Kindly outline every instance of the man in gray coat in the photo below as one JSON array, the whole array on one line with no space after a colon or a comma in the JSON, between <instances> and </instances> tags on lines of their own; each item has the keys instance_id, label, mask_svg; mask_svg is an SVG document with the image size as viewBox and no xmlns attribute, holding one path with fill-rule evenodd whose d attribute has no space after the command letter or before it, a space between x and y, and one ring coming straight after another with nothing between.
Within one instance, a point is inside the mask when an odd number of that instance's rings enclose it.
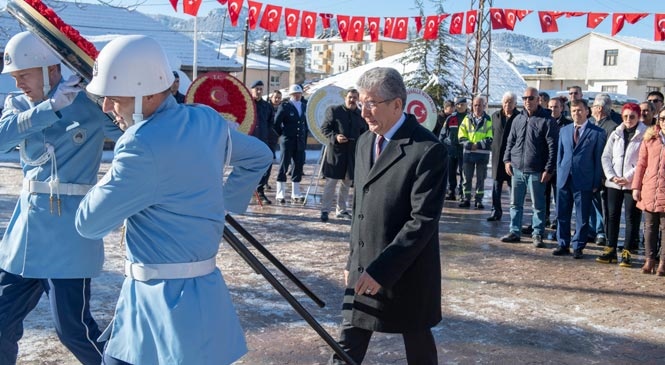
<instances>
[{"instance_id":1,"label":"man in gray coat","mask_svg":"<svg viewBox=\"0 0 665 365\"><path fill-rule=\"evenodd\" d=\"M353 177L356 141L360 135L367 130L367 126L363 119L357 107L358 91L354 89L349 89L346 94L344 104L330 107L326 110L325 118L321 130L328 140L325 157L322 167L322 173L326 178L321 204L321 221L327 222L333 205L334 192L338 182L340 182L337 198L336 217L350 219L351 215L347 210L347 200Z\"/></svg>"},{"instance_id":2,"label":"man in gray coat","mask_svg":"<svg viewBox=\"0 0 665 365\"><path fill-rule=\"evenodd\" d=\"M342 310L343 319L339 344L359 364L363 361L373 332L402 333L405 345L407 362L411 364L428 365L437 364L437 352L431 328L441 321L441 275L439 245L439 221L443 203L447 172L447 150L432 133L418 123L415 116L404 113L406 89L399 71L391 68L374 68L364 73L357 82L362 115L372 133L364 133L358 140L356 154L354 204L349 256L345 271L346 288ZM334 354L330 364L343 364L342 360Z\"/></svg>"}]
</instances>

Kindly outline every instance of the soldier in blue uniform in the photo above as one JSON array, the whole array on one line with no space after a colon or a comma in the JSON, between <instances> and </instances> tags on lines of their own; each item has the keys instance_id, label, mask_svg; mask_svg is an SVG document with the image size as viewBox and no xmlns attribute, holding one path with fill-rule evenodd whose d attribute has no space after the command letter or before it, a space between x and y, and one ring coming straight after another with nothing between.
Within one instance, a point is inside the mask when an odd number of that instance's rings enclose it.
<instances>
[{"instance_id":1,"label":"soldier in blue uniform","mask_svg":"<svg viewBox=\"0 0 665 365\"><path fill-rule=\"evenodd\" d=\"M300 187L306 155L307 136L308 132L306 116L306 108L307 104L302 95L303 91L301 86L297 84L292 84L289 89L290 98L282 103L278 108L275 117L275 130L280 137L280 167L277 179L277 187L276 198L280 204L285 204L286 176L292 159L294 166L291 174L292 188L291 198L293 202L298 203L304 202L304 198L301 193Z\"/></svg>"},{"instance_id":2,"label":"soldier in blue uniform","mask_svg":"<svg viewBox=\"0 0 665 365\"><path fill-rule=\"evenodd\" d=\"M80 80L76 77L63 82L60 61L42 42L29 32L22 32L12 37L5 48L3 73L11 74L22 94L8 96L0 121L0 151L9 152L20 146L20 160L24 178L19 200L0 244L0 364L15 364L18 352L18 342L23 333L23 320L36 306L43 293L48 296L56 330L61 342L84 364L100 364L103 344L97 341L100 331L89 310L90 278L98 275L101 271L104 253L102 240L83 238L77 233L74 223L74 215L81 199L97 180L105 135L116 140L122 133L93 101L88 99L76 85Z\"/></svg>"},{"instance_id":3,"label":"soldier in blue uniform","mask_svg":"<svg viewBox=\"0 0 665 365\"><path fill-rule=\"evenodd\" d=\"M159 44L148 36L119 36L103 48L96 61L96 72L86 90L104 97L103 110L114 114L119 125L127 129L116 145L114 158L110 170L84 198L76 215L76 227L83 237L101 238L125 222L126 257L124 282L119 297L113 323L106 332L109 336L104 356L105 364L231 364L247 352L245 338L227 288L215 261L224 228L225 211L244 212L257 183L272 161L271 150L258 139L230 130L227 121L211 108L201 105L177 104L168 91L173 79L167 58ZM234 169L223 182L225 160Z\"/></svg>"}]
</instances>

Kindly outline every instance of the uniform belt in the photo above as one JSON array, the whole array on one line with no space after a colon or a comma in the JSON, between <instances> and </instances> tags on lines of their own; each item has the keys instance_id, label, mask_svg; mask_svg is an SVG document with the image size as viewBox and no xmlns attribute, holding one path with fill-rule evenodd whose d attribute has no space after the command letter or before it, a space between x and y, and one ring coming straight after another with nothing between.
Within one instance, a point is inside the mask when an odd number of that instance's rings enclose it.
<instances>
[{"instance_id":1,"label":"uniform belt","mask_svg":"<svg viewBox=\"0 0 665 365\"><path fill-rule=\"evenodd\" d=\"M29 193L54 194L76 196L84 196L94 185L62 183L58 183L57 186L52 189L49 182L44 182L25 179L23 181L23 190Z\"/></svg>"},{"instance_id":2,"label":"uniform belt","mask_svg":"<svg viewBox=\"0 0 665 365\"><path fill-rule=\"evenodd\" d=\"M125 276L138 281L147 281L155 279L184 279L198 277L207 275L213 272L216 268L216 257L211 258L203 261L183 263L153 264L135 263L125 260Z\"/></svg>"}]
</instances>

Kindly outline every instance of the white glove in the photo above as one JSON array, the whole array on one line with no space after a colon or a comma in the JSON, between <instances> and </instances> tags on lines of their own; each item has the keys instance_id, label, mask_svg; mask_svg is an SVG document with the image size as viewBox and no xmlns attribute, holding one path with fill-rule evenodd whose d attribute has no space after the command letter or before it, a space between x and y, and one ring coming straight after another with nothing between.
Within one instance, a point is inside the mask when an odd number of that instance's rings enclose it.
<instances>
[{"instance_id":1,"label":"white glove","mask_svg":"<svg viewBox=\"0 0 665 365\"><path fill-rule=\"evenodd\" d=\"M77 76L72 75L69 79L59 85L50 101L53 110L58 111L72 104L72 103L78 94L82 90L81 86L76 86L81 82L81 78Z\"/></svg>"}]
</instances>

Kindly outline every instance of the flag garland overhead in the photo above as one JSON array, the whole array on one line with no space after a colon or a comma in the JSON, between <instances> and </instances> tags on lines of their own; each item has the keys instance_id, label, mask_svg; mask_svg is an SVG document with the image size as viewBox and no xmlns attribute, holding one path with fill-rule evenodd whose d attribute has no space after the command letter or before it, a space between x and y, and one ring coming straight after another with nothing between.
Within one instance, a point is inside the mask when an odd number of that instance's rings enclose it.
<instances>
[{"instance_id":1,"label":"flag garland overhead","mask_svg":"<svg viewBox=\"0 0 665 365\"><path fill-rule=\"evenodd\" d=\"M287 36L293 37L298 36L314 39L317 22L319 18L324 29L332 29L331 18L336 20L337 29L342 40L356 42L362 40L364 35L368 33L372 42L377 42L381 33L382 37L405 40L408 32L410 17L383 17L383 30L380 29L381 18L313 12L267 4L263 10L263 3L253 0L247 0L249 11L248 19L249 27L254 30L257 24L262 28L271 32L277 32L283 13ZM438 38L442 22L450 15L449 34L453 35L474 33L478 26L478 9L472 9L465 12L459 12L452 14L439 14L411 17L416 30L416 34L427 40ZM568 18L586 16L587 20L586 24L587 28L594 29L610 15L609 13L552 11L537 11L542 32L558 32L558 19L564 16ZM491 29L513 31L517 23L534 11L526 9L490 8L489 13ZM649 15L649 13L613 13L611 36L618 34L626 23L635 24ZM233 26L237 26L237 22L244 0L216 0L222 5L226 5ZM665 41L665 14L654 13L654 41ZM196 17L202 0L183 0L183 12ZM177 11L178 0L169 0L175 11Z\"/></svg>"}]
</instances>

